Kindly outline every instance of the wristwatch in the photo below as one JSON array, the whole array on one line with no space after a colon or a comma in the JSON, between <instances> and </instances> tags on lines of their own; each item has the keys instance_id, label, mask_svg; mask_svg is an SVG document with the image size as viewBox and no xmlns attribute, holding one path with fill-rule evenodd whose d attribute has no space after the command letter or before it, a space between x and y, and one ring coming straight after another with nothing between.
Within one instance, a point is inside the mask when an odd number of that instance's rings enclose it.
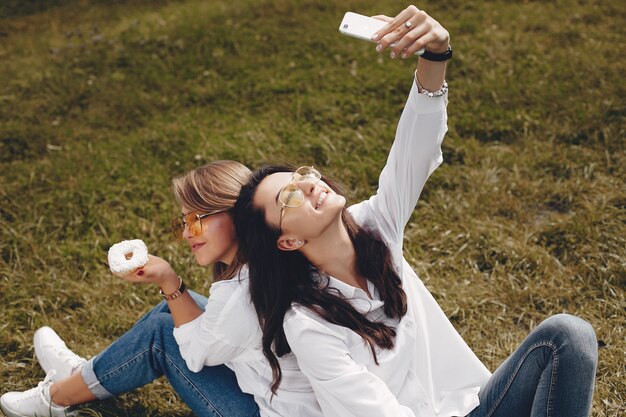
<instances>
[{"instance_id":1,"label":"wristwatch","mask_svg":"<svg viewBox=\"0 0 626 417\"><path fill-rule=\"evenodd\" d=\"M170 301L174 300L182 295L182 294L186 289L186 287L182 279L182 278L179 277L179 286L177 290L170 294L165 294L161 288L159 291L160 295L162 296L164 300L169 301Z\"/></svg>"},{"instance_id":2,"label":"wristwatch","mask_svg":"<svg viewBox=\"0 0 626 417\"><path fill-rule=\"evenodd\" d=\"M439 62L446 61L452 58L453 53L452 50L451 45L449 45L447 51L446 51L442 53L434 53L426 50L420 57L426 60L431 61Z\"/></svg>"}]
</instances>

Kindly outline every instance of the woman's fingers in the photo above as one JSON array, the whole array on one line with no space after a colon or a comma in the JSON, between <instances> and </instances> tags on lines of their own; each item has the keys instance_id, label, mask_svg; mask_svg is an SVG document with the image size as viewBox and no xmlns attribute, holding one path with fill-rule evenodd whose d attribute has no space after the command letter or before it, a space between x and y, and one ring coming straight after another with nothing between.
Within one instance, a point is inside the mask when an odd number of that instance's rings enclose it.
<instances>
[{"instance_id":1,"label":"woman's fingers","mask_svg":"<svg viewBox=\"0 0 626 417\"><path fill-rule=\"evenodd\" d=\"M411 27L402 38L397 41L393 47L391 52L396 56L403 56L405 57L416 52L426 46L426 44L431 40L427 40L431 34L432 24L428 21L424 21Z\"/></svg>"},{"instance_id":2,"label":"woman's fingers","mask_svg":"<svg viewBox=\"0 0 626 417\"><path fill-rule=\"evenodd\" d=\"M376 32L372 39L378 42L377 50L380 52L384 51L389 45L398 39L400 39L408 29L403 24L420 11L416 7L411 5L402 11L396 16L390 20L388 22L383 28Z\"/></svg>"},{"instance_id":3,"label":"woman's fingers","mask_svg":"<svg viewBox=\"0 0 626 417\"><path fill-rule=\"evenodd\" d=\"M427 32L422 36L415 42L407 47L402 51L400 57L404 58L408 57L425 47L436 38L435 34L431 32Z\"/></svg>"},{"instance_id":4,"label":"woman's fingers","mask_svg":"<svg viewBox=\"0 0 626 417\"><path fill-rule=\"evenodd\" d=\"M414 54L422 48L438 52L443 52L449 43L449 35L445 29L434 19L425 12L420 10L414 6L409 6L391 20L385 19L388 23L383 28L377 32L377 44L376 51L382 52L391 47L390 56L393 58L400 57L405 58Z\"/></svg>"},{"instance_id":5,"label":"woman's fingers","mask_svg":"<svg viewBox=\"0 0 626 417\"><path fill-rule=\"evenodd\" d=\"M149 260L145 265L125 274L114 274L124 280L133 283L150 283L160 285L164 280L178 278L175 272L171 267L169 263L161 258L155 256L149 255Z\"/></svg>"},{"instance_id":6,"label":"woman's fingers","mask_svg":"<svg viewBox=\"0 0 626 417\"><path fill-rule=\"evenodd\" d=\"M132 271L125 274L119 273L114 273L117 277L129 282L137 283L138 282L145 282L145 280L140 276L142 275L138 275L138 271L142 269L137 269L139 270Z\"/></svg>"}]
</instances>

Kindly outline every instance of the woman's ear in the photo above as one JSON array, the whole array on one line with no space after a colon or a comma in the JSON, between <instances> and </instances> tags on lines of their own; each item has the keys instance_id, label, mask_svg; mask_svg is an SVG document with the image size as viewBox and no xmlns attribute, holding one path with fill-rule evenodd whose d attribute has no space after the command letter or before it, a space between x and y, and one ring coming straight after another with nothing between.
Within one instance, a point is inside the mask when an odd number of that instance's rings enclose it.
<instances>
[{"instance_id":1,"label":"woman's ear","mask_svg":"<svg viewBox=\"0 0 626 417\"><path fill-rule=\"evenodd\" d=\"M300 239L294 239L281 236L276 243L279 250L287 251L291 251L300 249L305 243L305 241Z\"/></svg>"}]
</instances>

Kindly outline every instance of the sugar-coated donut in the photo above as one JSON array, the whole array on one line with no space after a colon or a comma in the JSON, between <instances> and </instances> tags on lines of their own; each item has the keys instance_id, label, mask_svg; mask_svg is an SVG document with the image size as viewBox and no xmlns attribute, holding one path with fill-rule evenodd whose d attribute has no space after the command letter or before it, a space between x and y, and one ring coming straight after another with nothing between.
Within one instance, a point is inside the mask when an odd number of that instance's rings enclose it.
<instances>
[{"instance_id":1,"label":"sugar-coated donut","mask_svg":"<svg viewBox=\"0 0 626 417\"><path fill-rule=\"evenodd\" d=\"M136 269L145 265L148 261L148 250L146 245L141 239L136 239L132 240L125 240L115 244L108 250L108 261L111 272L119 274L126 274ZM131 255L129 259L127 259L127 255Z\"/></svg>"}]
</instances>

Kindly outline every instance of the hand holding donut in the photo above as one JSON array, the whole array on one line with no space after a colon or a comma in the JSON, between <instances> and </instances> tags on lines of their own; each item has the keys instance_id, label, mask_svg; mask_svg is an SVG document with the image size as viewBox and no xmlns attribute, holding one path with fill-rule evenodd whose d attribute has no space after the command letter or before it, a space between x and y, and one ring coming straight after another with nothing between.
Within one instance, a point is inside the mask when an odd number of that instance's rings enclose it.
<instances>
[{"instance_id":1,"label":"hand holding donut","mask_svg":"<svg viewBox=\"0 0 626 417\"><path fill-rule=\"evenodd\" d=\"M113 274L127 281L135 283L154 283L163 288L167 284L172 283L177 287L179 281L177 275L168 262L158 257L150 255L144 242L140 240L128 240L117 243L110 248L108 255L108 260L110 268Z\"/></svg>"},{"instance_id":2,"label":"hand holding donut","mask_svg":"<svg viewBox=\"0 0 626 417\"><path fill-rule=\"evenodd\" d=\"M430 52L437 53L442 53L448 50L450 37L448 32L441 24L426 13L413 5L410 5L396 16L393 18L383 15L372 16L389 23L373 35L372 40L376 41L377 45L376 49L380 53L384 51L393 43L395 43L391 50L390 55L392 59L397 57L406 58L423 48Z\"/></svg>"},{"instance_id":3,"label":"hand holding donut","mask_svg":"<svg viewBox=\"0 0 626 417\"><path fill-rule=\"evenodd\" d=\"M163 288L166 286L166 283L172 283L175 290L178 286L179 280L177 275L168 262L159 257L148 255L149 260L145 265L139 268L131 274L121 277L125 280L136 283L153 283Z\"/></svg>"}]
</instances>

